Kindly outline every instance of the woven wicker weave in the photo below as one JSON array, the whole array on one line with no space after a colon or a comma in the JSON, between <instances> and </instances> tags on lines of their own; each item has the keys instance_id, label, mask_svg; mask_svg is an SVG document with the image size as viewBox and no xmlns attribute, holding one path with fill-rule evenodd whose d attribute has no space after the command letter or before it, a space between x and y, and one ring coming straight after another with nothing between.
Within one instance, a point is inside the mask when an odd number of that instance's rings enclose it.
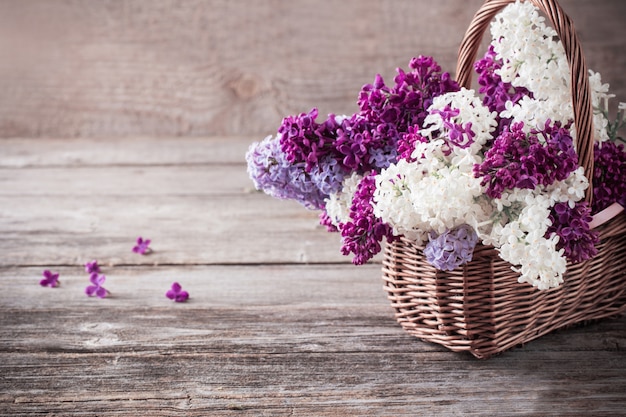
<instances>
[{"instance_id":1,"label":"woven wicker weave","mask_svg":"<svg viewBox=\"0 0 626 417\"><path fill-rule=\"evenodd\" d=\"M407 332L421 339L440 344L454 351L467 351L479 358L486 358L560 328L587 321L618 315L626 311L626 215L622 211L597 228L601 241L597 246L598 255L591 260L577 264L569 264L562 286L549 290L540 291L527 284L520 284L510 264L502 260L493 247L477 246L471 262L450 272L437 270L427 262L421 248L405 238L386 245L383 263L384 288L395 311L396 319ZM561 38L572 70L572 92L578 141L577 148L580 163L585 169L586 176L591 179L593 168L592 112L586 66L577 36L570 21L555 0L529 0L542 10ZM475 16L461 44L456 78L460 85L470 87L472 66L485 31L495 14L514 0L486 0ZM585 199L590 202L593 194L590 186Z\"/></svg>"}]
</instances>

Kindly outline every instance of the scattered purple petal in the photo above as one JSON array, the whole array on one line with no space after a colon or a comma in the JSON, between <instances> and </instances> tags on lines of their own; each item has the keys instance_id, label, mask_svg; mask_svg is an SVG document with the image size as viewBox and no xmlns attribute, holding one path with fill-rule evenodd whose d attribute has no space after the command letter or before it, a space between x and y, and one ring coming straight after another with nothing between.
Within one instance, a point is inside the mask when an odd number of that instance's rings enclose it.
<instances>
[{"instance_id":1,"label":"scattered purple petal","mask_svg":"<svg viewBox=\"0 0 626 417\"><path fill-rule=\"evenodd\" d=\"M89 262L84 265L85 269L85 270L88 274L99 273L101 272L97 260L92 260L94 261Z\"/></svg>"},{"instance_id":2,"label":"scattered purple petal","mask_svg":"<svg viewBox=\"0 0 626 417\"><path fill-rule=\"evenodd\" d=\"M181 286L178 282L174 282L171 287L172 288L165 293L166 297L177 302L184 302L188 300L189 296L188 292L183 290Z\"/></svg>"},{"instance_id":3,"label":"scattered purple petal","mask_svg":"<svg viewBox=\"0 0 626 417\"><path fill-rule=\"evenodd\" d=\"M151 240L149 239L145 239L145 241L142 237L138 237L135 245L132 250L133 252L138 253L144 255L150 252L151 252L151 248L149 246L151 242Z\"/></svg>"},{"instance_id":4,"label":"scattered purple petal","mask_svg":"<svg viewBox=\"0 0 626 417\"><path fill-rule=\"evenodd\" d=\"M98 273L92 273L90 277L90 282L94 285L90 285L86 287L85 292L89 297L96 296L100 298L105 298L110 292L102 286L106 279L106 275L98 275Z\"/></svg>"},{"instance_id":5,"label":"scattered purple petal","mask_svg":"<svg viewBox=\"0 0 626 417\"><path fill-rule=\"evenodd\" d=\"M40 283L41 286L48 286L52 288L56 287L60 285L60 283L58 279L60 274L56 273L56 274L48 270L44 270L43 275L44 279L41 280Z\"/></svg>"}]
</instances>

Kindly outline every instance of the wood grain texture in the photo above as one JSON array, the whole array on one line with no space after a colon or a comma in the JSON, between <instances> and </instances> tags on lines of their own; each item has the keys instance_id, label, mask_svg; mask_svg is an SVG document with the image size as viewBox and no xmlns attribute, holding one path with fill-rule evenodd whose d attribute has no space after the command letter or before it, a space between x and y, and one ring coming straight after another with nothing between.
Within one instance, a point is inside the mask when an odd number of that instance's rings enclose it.
<instances>
[{"instance_id":1,"label":"wood grain texture","mask_svg":"<svg viewBox=\"0 0 626 417\"><path fill-rule=\"evenodd\" d=\"M622 416L626 405L626 317L559 331L485 361L414 339L399 327L383 291L379 263L355 267L339 254L339 238L317 227L315 215L294 204L251 192L241 155L253 138L212 138L38 139L0 141L0 378L0 416L302 416ZM100 259L111 296L105 299L87 298L83 290L89 282L82 265L93 258ZM154 252L144 257L129 251L138 232L154 238ZM163 295L175 280L192 294L188 303L174 304ZM37 285L45 267L60 273L61 286L53 289Z\"/></svg>"},{"instance_id":2,"label":"wood grain texture","mask_svg":"<svg viewBox=\"0 0 626 417\"><path fill-rule=\"evenodd\" d=\"M481 0L279 0L235 2L224 0L112 0L0 0L0 137L64 137L250 135L261 137L274 132L285 115L303 112L319 106L320 113L352 114L356 109L356 97L362 85L373 81L376 72L391 80L397 67L405 67L411 57L421 54L435 56L445 70L454 71L458 44ZM577 27L590 68L600 71L620 99L626 98L626 58L622 52L626 46L626 3L622 0L560 0Z\"/></svg>"}]
</instances>

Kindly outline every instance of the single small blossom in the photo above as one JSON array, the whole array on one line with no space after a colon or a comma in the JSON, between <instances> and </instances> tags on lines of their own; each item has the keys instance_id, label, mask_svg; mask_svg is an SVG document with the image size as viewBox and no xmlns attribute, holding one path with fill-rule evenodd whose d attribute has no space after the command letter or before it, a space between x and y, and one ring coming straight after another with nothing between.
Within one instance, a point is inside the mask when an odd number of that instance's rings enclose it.
<instances>
[{"instance_id":1,"label":"single small blossom","mask_svg":"<svg viewBox=\"0 0 626 417\"><path fill-rule=\"evenodd\" d=\"M90 281L92 285L87 286L85 290L86 295L90 297L94 296L94 295L100 298L105 298L110 292L104 288L103 285L106 279L106 275L100 275L97 273L92 273L90 277Z\"/></svg>"},{"instance_id":2,"label":"single small blossom","mask_svg":"<svg viewBox=\"0 0 626 417\"><path fill-rule=\"evenodd\" d=\"M95 273L100 273L100 268L98 264L97 260L92 260L94 261L89 262L84 265L86 273L90 274Z\"/></svg>"},{"instance_id":3,"label":"single small blossom","mask_svg":"<svg viewBox=\"0 0 626 417\"><path fill-rule=\"evenodd\" d=\"M58 279L60 274L56 273L52 273L52 272L48 270L44 270L43 275L44 279L41 280L40 283L41 286L48 286L52 288L56 287L60 285L60 283Z\"/></svg>"},{"instance_id":4,"label":"single small blossom","mask_svg":"<svg viewBox=\"0 0 626 417\"><path fill-rule=\"evenodd\" d=\"M189 292L182 290L181 286L178 282L174 282L171 287L172 288L165 293L166 297L177 302L184 302L188 300L189 296Z\"/></svg>"},{"instance_id":5,"label":"single small blossom","mask_svg":"<svg viewBox=\"0 0 626 417\"><path fill-rule=\"evenodd\" d=\"M135 245L132 250L133 252L138 253L143 255L148 253L151 252L151 248L149 246L151 242L151 240L149 239L145 239L145 241L142 237L138 237Z\"/></svg>"}]
</instances>

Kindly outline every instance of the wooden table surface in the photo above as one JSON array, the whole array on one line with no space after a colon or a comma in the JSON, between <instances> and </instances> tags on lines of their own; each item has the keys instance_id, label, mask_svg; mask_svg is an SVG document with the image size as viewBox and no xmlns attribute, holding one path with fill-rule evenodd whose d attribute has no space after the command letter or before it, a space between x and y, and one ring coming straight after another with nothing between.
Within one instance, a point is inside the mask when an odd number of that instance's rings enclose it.
<instances>
[{"instance_id":1,"label":"wooden table surface","mask_svg":"<svg viewBox=\"0 0 626 417\"><path fill-rule=\"evenodd\" d=\"M52 139L0 139L0 414L4 416L34 415L57 416L288 416L297 415L328 416L609 416L626 415L626 318L621 318L560 331L485 361L449 351L407 335L397 324L382 288L378 262L355 268L339 252L339 238L317 225L317 215L292 202L278 201L253 190L245 169L244 154L253 138L212 138ZM89 281L82 264L95 259L101 264L110 298L88 298L83 292ZM176 280L192 295L187 303L174 303L163 295ZM152 238L153 253L143 256L131 252L136 237ZM40 287L39 281L45 268L60 273L59 288Z\"/></svg>"}]
</instances>

